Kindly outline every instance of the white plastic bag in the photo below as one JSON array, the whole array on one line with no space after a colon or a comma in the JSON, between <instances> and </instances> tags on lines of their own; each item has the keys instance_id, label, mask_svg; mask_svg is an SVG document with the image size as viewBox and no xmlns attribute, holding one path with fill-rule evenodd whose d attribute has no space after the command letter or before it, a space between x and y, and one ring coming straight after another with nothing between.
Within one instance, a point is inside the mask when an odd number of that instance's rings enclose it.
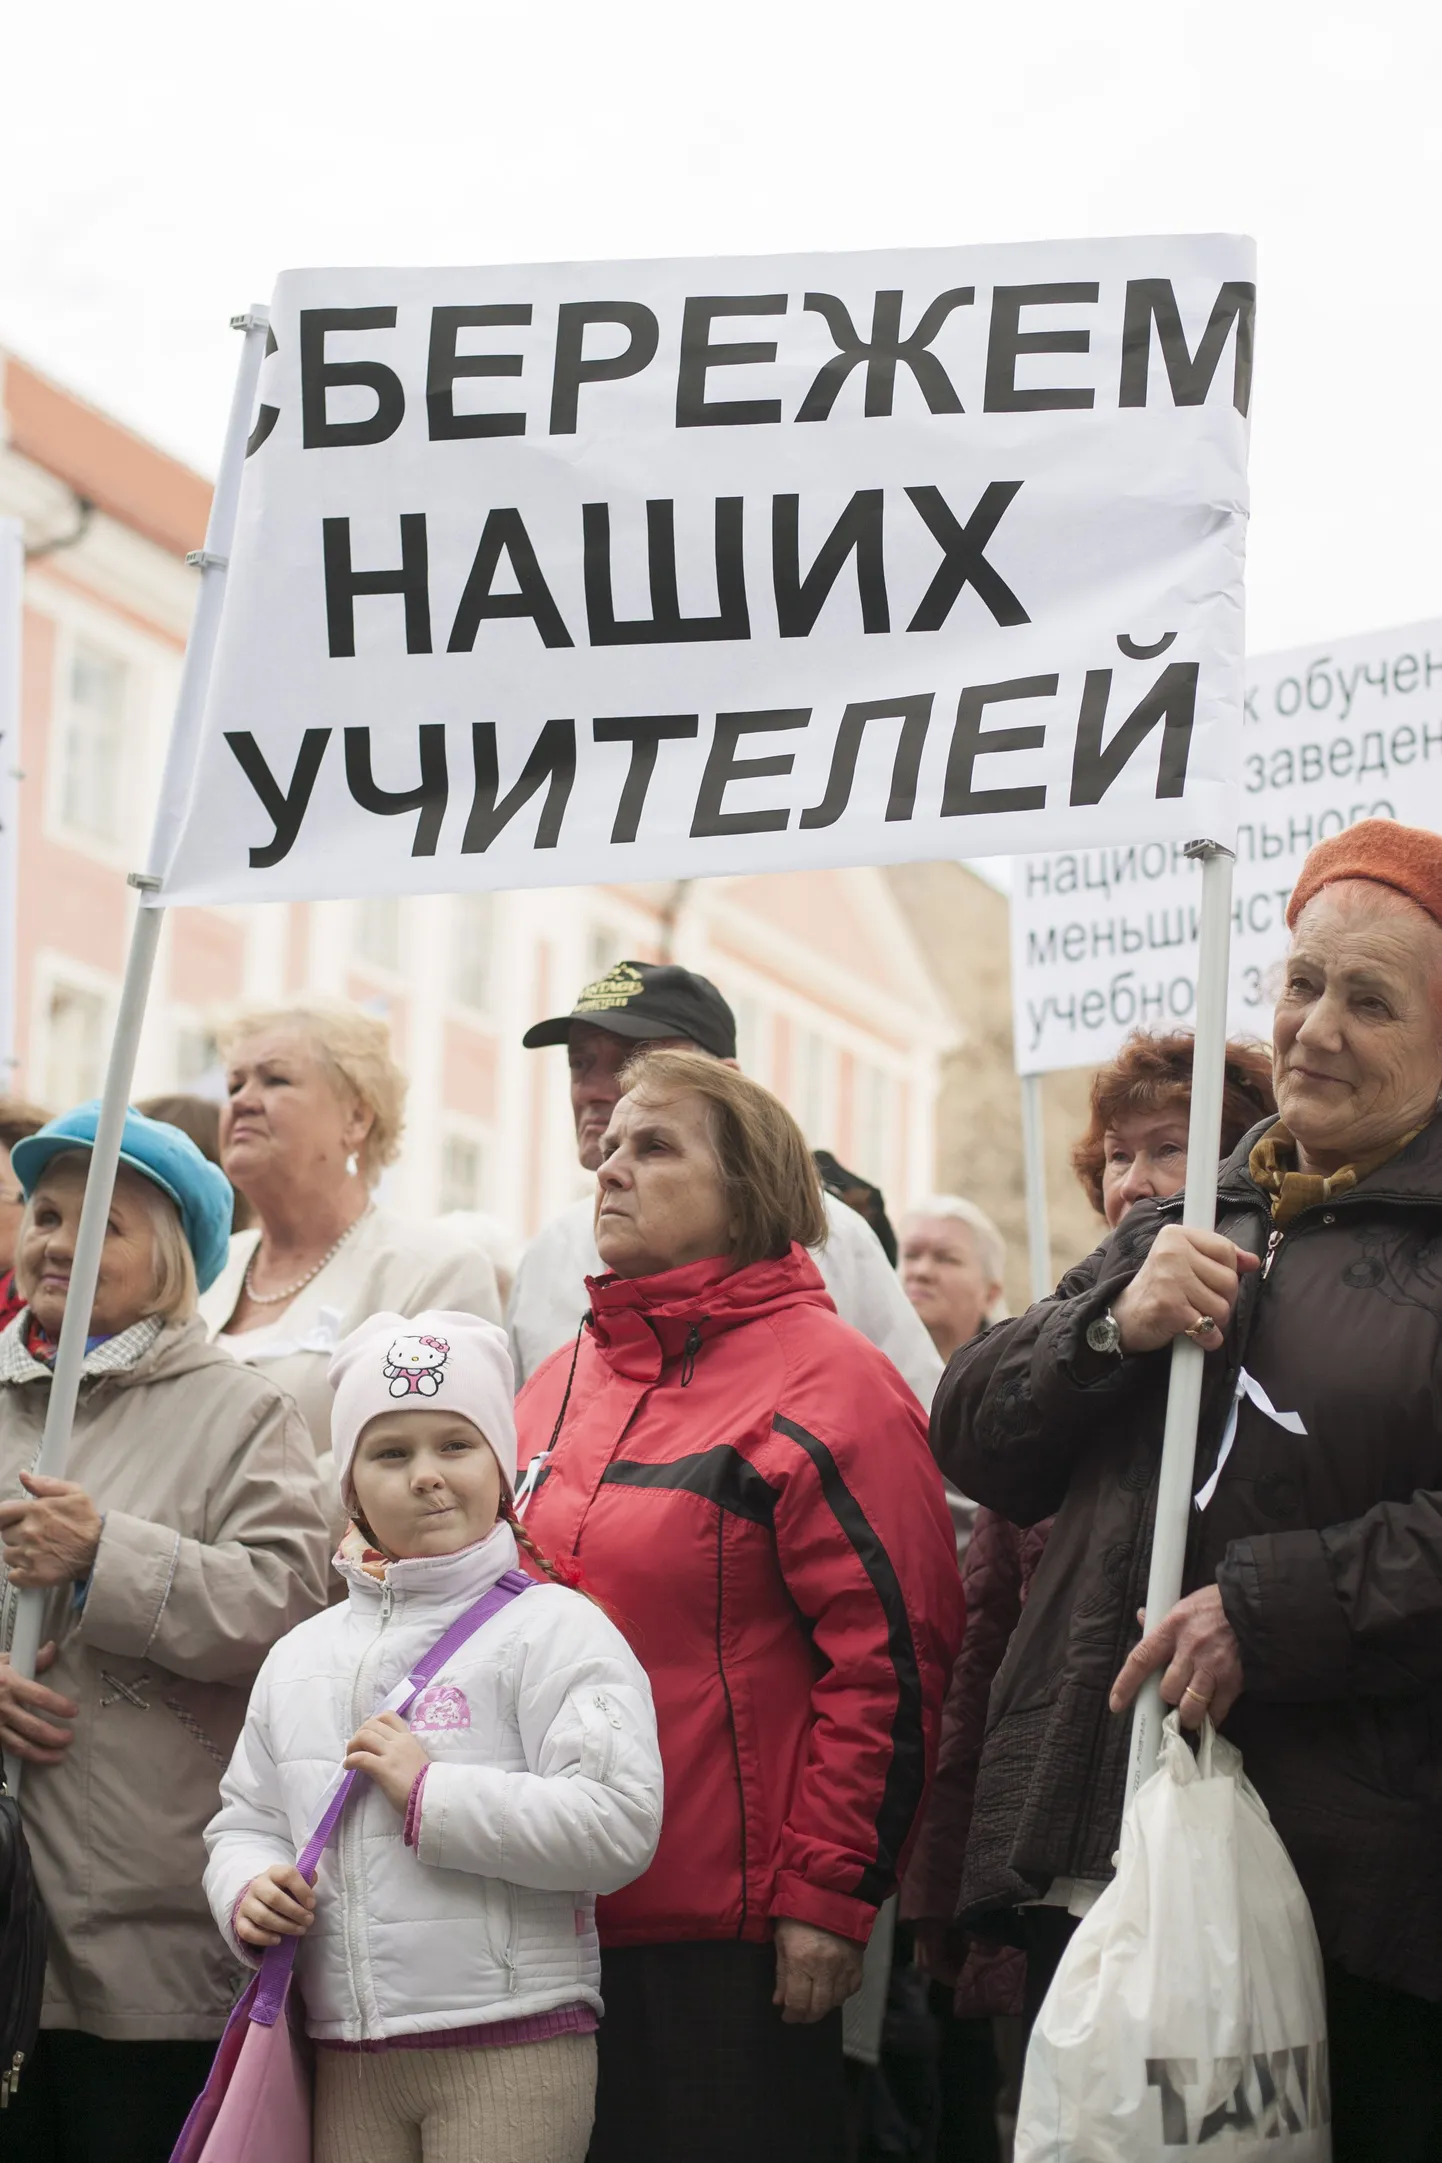
<instances>
[{"instance_id":1,"label":"white plastic bag","mask_svg":"<svg viewBox=\"0 0 1442 2163\"><path fill-rule=\"evenodd\" d=\"M1195 1758L1173 1714L1166 1718L1159 1771L1139 1789L1123 1822L1117 1876L1078 1925L1042 2008L1029 2046L1019 2112L1014 2163L1183 2163L1188 2150L1229 2163L1331 2163L1330 2092L1320 1949L1305 1895L1260 1798L1242 1773L1240 1753L1206 1726Z\"/></svg>"}]
</instances>

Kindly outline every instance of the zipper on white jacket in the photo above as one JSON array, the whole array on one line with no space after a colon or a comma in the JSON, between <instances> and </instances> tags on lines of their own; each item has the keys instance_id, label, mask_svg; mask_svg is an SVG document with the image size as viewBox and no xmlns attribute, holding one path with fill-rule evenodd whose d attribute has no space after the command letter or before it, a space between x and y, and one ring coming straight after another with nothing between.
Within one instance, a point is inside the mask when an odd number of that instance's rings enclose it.
<instances>
[{"instance_id":1,"label":"zipper on white jacket","mask_svg":"<svg viewBox=\"0 0 1442 2163\"><path fill-rule=\"evenodd\" d=\"M352 1985L363 2040L370 2036L369 2005L361 1984L362 1967L366 1965L358 1925L359 1910L366 1898L364 1843L360 1840L359 1825L364 1795L356 1797L356 1807L346 1811L341 1819L338 1858L345 1923L345 1940ZM363 1705L362 1684L368 1670L378 1658L395 1603L394 1588L383 1582L380 1588L379 1624L357 1667L351 1694L351 1733L369 1716ZM359 1884L359 1900L351 1899L352 1884ZM358 1849L359 1879L353 1877Z\"/></svg>"},{"instance_id":2,"label":"zipper on white jacket","mask_svg":"<svg viewBox=\"0 0 1442 2163\"><path fill-rule=\"evenodd\" d=\"M518 1988L516 1961L516 1944L519 1934L519 1897L517 1888L510 1881L505 1881L507 1930L507 1939L501 1956L507 1973L507 1995L514 1995Z\"/></svg>"}]
</instances>

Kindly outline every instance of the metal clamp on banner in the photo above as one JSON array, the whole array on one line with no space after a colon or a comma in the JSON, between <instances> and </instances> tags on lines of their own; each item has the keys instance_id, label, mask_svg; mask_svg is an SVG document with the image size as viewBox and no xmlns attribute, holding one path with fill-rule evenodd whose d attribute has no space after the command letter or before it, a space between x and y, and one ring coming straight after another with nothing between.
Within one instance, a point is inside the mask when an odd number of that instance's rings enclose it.
<instances>
[{"instance_id":1,"label":"metal clamp on banner","mask_svg":"<svg viewBox=\"0 0 1442 2163\"><path fill-rule=\"evenodd\" d=\"M232 316L229 320L229 327L243 332L249 332L254 330L269 329L270 319L268 310L257 308Z\"/></svg>"},{"instance_id":2,"label":"metal clamp on banner","mask_svg":"<svg viewBox=\"0 0 1442 2163\"><path fill-rule=\"evenodd\" d=\"M228 556L221 555L201 549L187 552L184 560L187 566L203 570L211 568L227 569L229 560Z\"/></svg>"},{"instance_id":3,"label":"metal clamp on banner","mask_svg":"<svg viewBox=\"0 0 1442 2163\"><path fill-rule=\"evenodd\" d=\"M1208 859L1219 856L1235 858L1235 851L1215 841L1203 839L1189 842L1184 845L1182 853L1187 858L1205 863Z\"/></svg>"}]
</instances>

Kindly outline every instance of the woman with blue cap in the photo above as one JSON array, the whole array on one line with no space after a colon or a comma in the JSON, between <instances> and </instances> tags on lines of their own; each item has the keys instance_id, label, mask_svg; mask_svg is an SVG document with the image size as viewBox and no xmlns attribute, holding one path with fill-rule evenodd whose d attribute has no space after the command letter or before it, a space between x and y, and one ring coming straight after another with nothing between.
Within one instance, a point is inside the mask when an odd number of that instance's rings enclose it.
<instances>
[{"instance_id":1,"label":"woman with blue cap","mask_svg":"<svg viewBox=\"0 0 1442 2163\"><path fill-rule=\"evenodd\" d=\"M226 1261L232 1202L226 1179L177 1128L128 1113L88 1338L66 1479L34 1477L99 1110L95 1103L66 1114L14 1146L12 1164L26 1199L14 1266L25 1305L0 1335L0 1640L11 1643L17 1594L40 1589L47 1598L40 1680L25 1681L0 1656L0 1750L26 1766L21 1808L51 1926L41 2038L0 2123L5 2152L83 2163L163 2163L205 2075L239 1983L235 1964L218 1945L202 1892L205 1830L256 1673L274 1641L324 1605L327 1540L314 1447L290 1399L260 1372L210 1345L195 1303Z\"/></svg>"}]
</instances>

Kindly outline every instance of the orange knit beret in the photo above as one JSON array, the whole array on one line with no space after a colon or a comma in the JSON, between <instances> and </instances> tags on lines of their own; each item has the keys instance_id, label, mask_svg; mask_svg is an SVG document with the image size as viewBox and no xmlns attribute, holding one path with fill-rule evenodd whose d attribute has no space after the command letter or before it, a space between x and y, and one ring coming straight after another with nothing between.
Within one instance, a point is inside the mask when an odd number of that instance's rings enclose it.
<instances>
[{"instance_id":1,"label":"orange knit beret","mask_svg":"<svg viewBox=\"0 0 1442 2163\"><path fill-rule=\"evenodd\" d=\"M1442 925L1442 835L1383 819L1367 819L1319 843L1308 853L1287 907L1286 923L1292 929L1306 904L1324 887L1346 880L1368 880L1400 892Z\"/></svg>"}]
</instances>

